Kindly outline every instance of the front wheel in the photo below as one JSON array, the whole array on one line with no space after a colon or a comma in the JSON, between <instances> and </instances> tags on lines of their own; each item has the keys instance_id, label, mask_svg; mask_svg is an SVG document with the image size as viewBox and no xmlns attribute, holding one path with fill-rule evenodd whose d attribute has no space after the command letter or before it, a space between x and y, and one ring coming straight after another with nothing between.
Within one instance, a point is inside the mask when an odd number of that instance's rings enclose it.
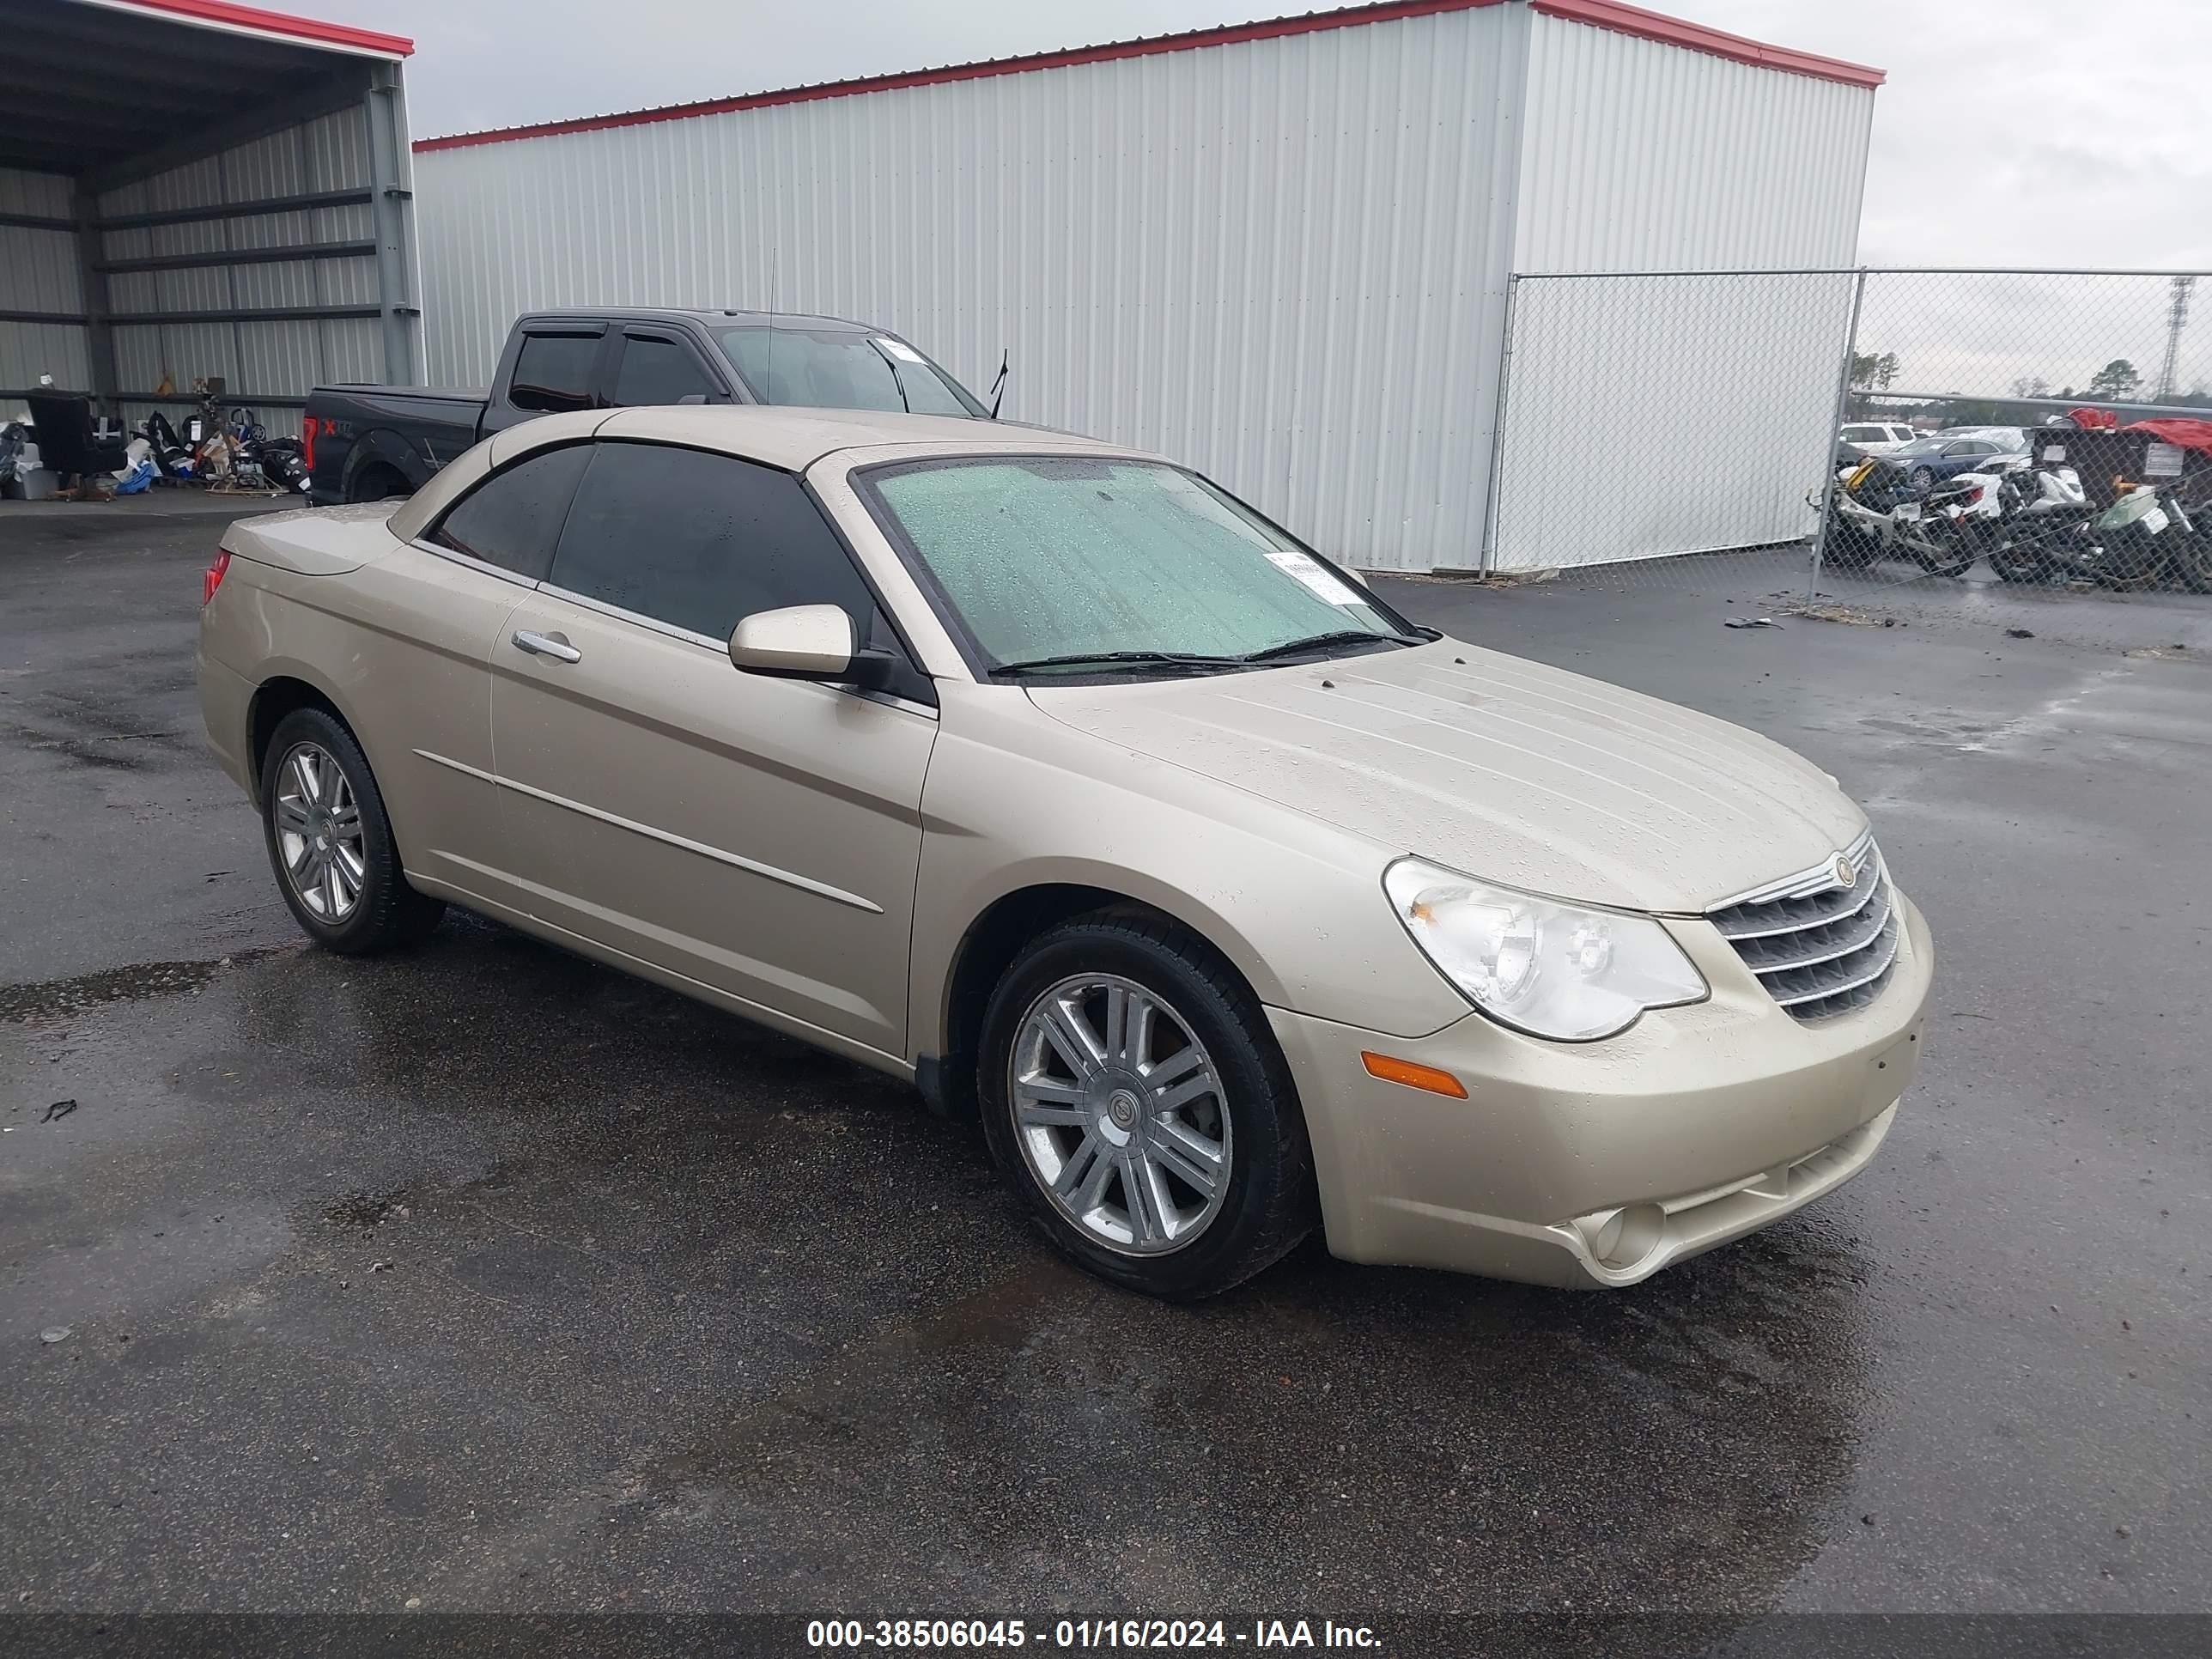
<instances>
[{"instance_id":1,"label":"front wheel","mask_svg":"<svg viewBox=\"0 0 2212 1659\"><path fill-rule=\"evenodd\" d=\"M2044 580L2048 574L2048 566L2045 561L2031 548L2008 543L1992 549L1988 555L1989 564L2002 581L2017 584L2033 584Z\"/></svg>"},{"instance_id":2,"label":"front wheel","mask_svg":"<svg viewBox=\"0 0 2212 1659\"><path fill-rule=\"evenodd\" d=\"M369 954L417 940L434 928L446 908L441 902L416 892L406 882L380 792L359 744L344 725L321 708L301 708L280 721L265 753L261 788L266 843L280 890L300 926L319 945L345 955Z\"/></svg>"},{"instance_id":3,"label":"front wheel","mask_svg":"<svg viewBox=\"0 0 2212 1659\"><path fill-rule=\"evenodd\" d=\"M1317 1210L1309 1144L1293 1083L1255 998L1205 946L1173 925L1148 915L1107 911L1067 923L1039 938L1004 975L986 1012L978 1085L986 1139L1004 1178L1054 1244L1089 1270L1122 1286L1171 1299L1199 1299L1228 1289L1273 1262L1312 1230Z\"/></svg>"}]
</instances>

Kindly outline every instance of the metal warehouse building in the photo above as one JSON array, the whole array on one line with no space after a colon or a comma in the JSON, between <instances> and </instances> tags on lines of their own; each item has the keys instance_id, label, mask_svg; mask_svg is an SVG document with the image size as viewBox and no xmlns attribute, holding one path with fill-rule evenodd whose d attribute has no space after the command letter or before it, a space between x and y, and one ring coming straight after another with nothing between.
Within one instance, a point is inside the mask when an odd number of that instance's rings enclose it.
<instances>
[{"instance_id":1,"label":"metal warehouse building","mask_svg":"<svg viewBox=\"0 0 2212 1659\"><path fill-rule=\"evenodd\" d=\"M1471 568L1484 564L1512 271L1846 265L1853 259L1876 71L1745 40L1607 0L1396 0L1393 3L1093 47L417 143L416 149L430 376L447 384L484 382L512 317L528 307L598 302L754 307L839 314L897 329L979 388L1011 355L1007 416L1152 447L1199 465L1334 556L1368 569ZM1808 355L1804 407L1780 410L1780 436L1814 462L1829 441L1836 318L1762 343L1762 349ZM1685 419L1660 386L1610 419L1642 442L1647 465L1677 465L1664 428ZM1802 530L1802 483L1723 534L1747 543ZM1717 310L1674 332L1741 333ZM1530 555L1490 549L1491 564L1529 563ZM1589 374L1557 378L1602 401Z\"/></svg>"},{"instance_id":2,"label":"metal warehouse building","mask_svg":"<svg viewBox=\"0 0 2212 1659\"><path fill-rule=\"evenodd\" d=\"M413 49L406 40L213 0L0 0L0 407L15 404L46 375L60 389L88 392L134 425L156 407L192 404L194 380L220 376L232 401L255 405L271 430L297 430L298 409L318 380L413 380L422 364L402 61Z\"/></svg>"}]
</instances>

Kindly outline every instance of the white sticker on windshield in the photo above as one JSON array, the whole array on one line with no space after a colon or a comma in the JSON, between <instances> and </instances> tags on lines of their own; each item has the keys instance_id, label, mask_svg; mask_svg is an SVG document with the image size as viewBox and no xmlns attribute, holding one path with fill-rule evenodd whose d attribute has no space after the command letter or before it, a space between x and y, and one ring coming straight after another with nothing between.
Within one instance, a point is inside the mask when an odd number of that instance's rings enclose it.
<instances>
[{"instance_id":1,"label":"white sticker on windshield","mask_svg":"<svg viewBox=\"0 0 2212 1659\"><path fill-rule=\"evenodd\" d=\"M874 343L881 350L902 362L922 365L925 361L919 353L903 342L887 337L875 337Z\"/></svg>"},{"instance_id":2,"label":"white sticker on windshield","mask_svg":"<svg viewBox=\"0 0 2212 1659\"><path fill-rule=\"evenodd\" d=\"M1267 552L1267 558L1320 597L1334 605L1348 607L1364 605L1364 598L1316 561L1304 553L1289 550Z\"/></svg>"}]
</instances>

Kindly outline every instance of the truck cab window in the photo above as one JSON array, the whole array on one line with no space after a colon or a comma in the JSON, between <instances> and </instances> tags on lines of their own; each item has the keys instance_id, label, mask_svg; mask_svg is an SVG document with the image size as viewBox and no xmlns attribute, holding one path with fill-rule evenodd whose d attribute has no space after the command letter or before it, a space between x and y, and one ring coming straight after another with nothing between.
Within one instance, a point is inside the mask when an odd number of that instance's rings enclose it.
<instances>
[{"instance_id":1,"label":"truck cab window","mask_svg":"<svg viewBox=\"0 0 2212 1659\"><path fill-rule=\"evenodd\" d=\"M723 388L710 380L692 349L680 341L649 336L629 335L625 338L611 402L623 406L676 404L691 395L720 402Z\"/></svg>"},{"instance_id":2,"label":"truck cab window","mask_svg":"<svg viewBox=\"0 0 2212 1659\"><path fill-rule=\"evenodd\" d=\"M543 412L580 410L592 407L592 371L602 342L599 334L531 334L525 337L512 374L508 397L514 407Z\"/></svg>"}]
</instances>

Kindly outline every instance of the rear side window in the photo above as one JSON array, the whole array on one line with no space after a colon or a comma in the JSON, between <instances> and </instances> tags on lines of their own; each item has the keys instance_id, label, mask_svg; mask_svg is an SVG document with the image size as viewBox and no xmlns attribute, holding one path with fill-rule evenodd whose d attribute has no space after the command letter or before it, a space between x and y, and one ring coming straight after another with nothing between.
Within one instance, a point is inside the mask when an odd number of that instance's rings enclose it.
<instances>
[{"instance_id":1,"label":"rear side window","mask_svg":"<svg viewBox=\"0 0 2212 1659\"><path fill-rule=\"evenodd\" d=\"M722 388L709 380L692 349L680 342L652 337L629 336L624 342L611 401L623 406L674 404L689 396L719 397Z\"/></svg>"},{"instance_id":2,"label":"rear side window","mask_svg":"<svg viewBox=\"0 0 2212 1659\"><path fill-rule=\"evenodd\" d=\"M592 408L592 375L602 341L598 334L532 334L526 336L519 352L509 389L509 402L516 408L547 412L571 411Z\"/></svg>"},{"instance_id":3,"label":"rear side window","mask_svg":"<svg viewBox=\"0 0 2212 1659\"><path fill-rule=\"evenodd\" d=\"M847 610L864 642L876 629L874 600L843 547L796 477L732 457L652 444L608 442L597 445L560 538L550 580L558 587L722 641L745 614L790 605L832 602Z\"/></svg>"},{"instance_id":4,"label":"rear side window","mask_svg":"<svg viewBox=\"0 0 2212 1659\"><path fill-rule=\"evenodd\" d=\"M535 453L489 477L450 509L428 538L434 544L505 569L533 581L545 579L572 499L591 458L590 446L580 444Z\"/></svg>"}]
</instances>

